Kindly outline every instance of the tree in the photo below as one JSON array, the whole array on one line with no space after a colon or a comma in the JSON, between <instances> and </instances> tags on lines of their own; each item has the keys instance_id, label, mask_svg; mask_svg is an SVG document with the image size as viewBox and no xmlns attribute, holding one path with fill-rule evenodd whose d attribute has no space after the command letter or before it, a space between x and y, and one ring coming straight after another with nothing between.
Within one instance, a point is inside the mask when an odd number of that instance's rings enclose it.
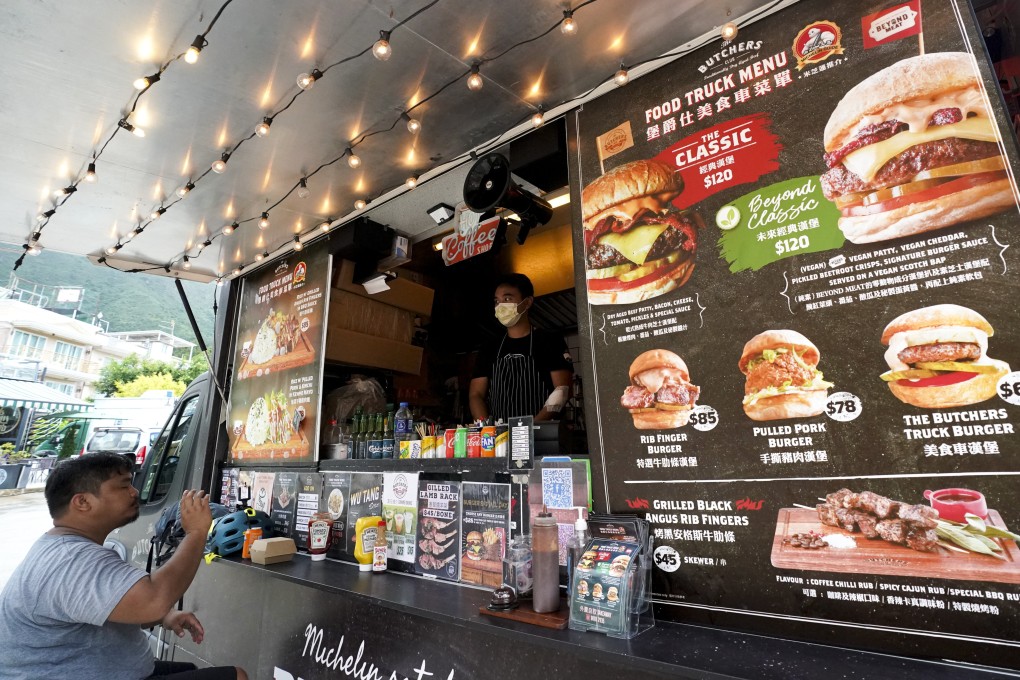
<instances>
[{"instance_id":1,"label":"tree","mask_svg":"<svg viewBox=\"0 0 1020 680\"><path fill-rule=\"evenodd\" d=\"M186 363L182 363L180 367L174 371L173 375L175 379L188 385L198 376L209 369L209 364L205 354L199 352L193 355L190 361Z\"/></svg>"},{"instance_id":2,"label":"tree","mask_svg":"<svg viewBox=\"0 0 1020 680\"><path fill-rule=\"evenodd\" d=\"M143 374L128 382L118 382L115 396L122 397L138 397L150 390L172 390L175 396L180 396L187 386L182 382L174 379L170 372L154 374Z\"/></svg>"},{"instance_id":3,"label":"tree","mask_svg":"<svg viewBox=\"0 0 1020 680\"><path fill-rule=\"evenodd\" d=\"M168 374L174 382L182 383L185 387L197 376L208 369L208 362L204 354L198 353L193 356L191 360L178 366L162 361L142 358L136 354L130 355L123 360L110 362L100 371L100 379L95 386L97 391L104 396L124 396L119 394L120 385L125 385L133 382L140 377ZM150 389L162 389L157 386Z\"/></svg>"}]
</instances>

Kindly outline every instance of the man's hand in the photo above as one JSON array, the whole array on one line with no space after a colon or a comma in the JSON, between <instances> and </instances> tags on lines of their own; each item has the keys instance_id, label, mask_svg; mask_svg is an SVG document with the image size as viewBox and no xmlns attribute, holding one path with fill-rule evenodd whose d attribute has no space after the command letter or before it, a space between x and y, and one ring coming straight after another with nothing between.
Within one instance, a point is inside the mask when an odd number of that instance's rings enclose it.
<instances>
[{"instance_id":1,"label":"man's hand","mask_svg":"<svg viewBox=\"0 0 1020 680\"><path fill-rule=\"evenodd\" d=\"M194 643L201 644L204 638L204 629L197 617L192 613L173 610L166 615L161 622L164 629L171 630L179 637L184 637L185 632L189 632Z\"/></svg>"},{"instance_id":2,"label":"man's hand","mask_svg":"<svg viewBox=\"0 0 1020 680\"><path fill-rule=\"evenodd\" d=\"M186 534L198 533L204 537L209 531L212 520L208 497L203 490L185 490L180 503L181 525Z\"/></svg>"}]
</instances>

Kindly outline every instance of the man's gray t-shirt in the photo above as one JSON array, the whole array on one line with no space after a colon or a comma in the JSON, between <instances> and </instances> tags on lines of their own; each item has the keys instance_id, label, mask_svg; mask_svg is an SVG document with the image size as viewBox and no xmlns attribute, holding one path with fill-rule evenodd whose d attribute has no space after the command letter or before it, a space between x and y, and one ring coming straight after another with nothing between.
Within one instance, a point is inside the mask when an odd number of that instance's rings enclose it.
<instances>
[{"instance_id":1,"label":"man's gray t-shirt","mask_svg":"<svg viewBox=\"0 0 1020 680\"><path fill-rule=\"evenodd\" d=\"M5 680L26 680L40 678L72 678L76 680L139 680L153 674L154 660L146 636L139 625L108 623L107 619L120 600L135 583L146 576L145 572L125 562L112 550L80 536L47 534L37 540L0 595L0 676Z\"/></svg>"}]
</instances>

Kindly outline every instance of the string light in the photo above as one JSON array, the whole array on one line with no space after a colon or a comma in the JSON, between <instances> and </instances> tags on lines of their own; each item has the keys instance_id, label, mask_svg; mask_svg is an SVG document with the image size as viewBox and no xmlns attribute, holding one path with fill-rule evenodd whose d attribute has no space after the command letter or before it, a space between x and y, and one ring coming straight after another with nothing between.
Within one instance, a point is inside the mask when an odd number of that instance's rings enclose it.
<instances>
[{"instance_id":1,"label":"string light","mask_svg":"<svg viewBox=\"0 0 1020 680\"><path fill-rule=\"evenodd\" d=\"M310 189L308 188L306 178L301 178L297 191L298 198L304 199L309 197L311 193Z\"/></svg>"},{"instance_id":2,"label":"string light","mask_svg":"<svg viewBox=\"0 0 1020 680\"><path fill-rule=\"evenodd\" d=\"M198 35L194 40L185 53L184 59L187 63L192 64L196 63L202 50L208 43L202 35Z\"/></svg>"},{"instance_id":3,"label":"string light","mask_svg":"<svg viewBox=\"0 0 1020 680\"><path fill-rule=\"evenodd\" d=\"M190 270L192 265L190 260L188 256L184 254L182 261L182 265L183 269L188 270Z\"/></svg>"},{"instance_id":4,"label":"string light","mask_svg":"<svg viewBox=\"0 0 1020 680\"><path fill-rule=\"evenodd\" d=\"M401 113L401 119L406 121L407 130L412 134L416 134L420 132L421 128L421 122L417 119L410 117L407 112Z\"/></svg>"},{"instance_id":5,"label":"string light","mask_svg":"<svg viewBox=\"0 0 1020 680\"><path fill-rule=\"evenodd\" d=\"M308 90L312 88L317 80L323 76L323 73L319 69L314 69L309 73L302 73L297 77L296 82L300 89L304 90Z\"/></svg>"},{"instance_id":6,"label":"string light","mask_svg":"<svg viewBox=\"0 0 1020 680\"><path fill-rule=\"evenodd\" d=\"M255 259L257 262L261 262L264 258L266 256L262 253L259 253L255 255Z\"/></svg>"},{"instance_id":7,"label":"string light","mask_svg":"<svg viewBox=\"0 0 1020 680\"><path fill-rule=\"evenodd\" d=\"M118 252L122 248L122 244L118 242L118 243L113 246L111 246L106 249L106 253L109 255L112 255Z\"/></svg>"},{"instance_id":8,"label":"string light","mask_svg":"<svg viewBox=\"0 0 1020 680\"><path fill-rule=\"evenodd\" d=\"M243 265L238 265L232 272L232 276L237 276L241 273L243 269Z\"/></svg>"},{"instance_id":9,"label":"string light","mask_svg":"<svg viewBox=\"0 0 1020 680\"><path fill-rule=\"evenodd\" d=\"M375 58L381 61L387 61L392 54L392 49L389 41L390 31L380 30L380 38L374 44L372 49L373 55Z\"/></svg>"},{"instance_id":10,"label":"string light","mask_svg":"<svg viewBox=\"0 0 1020 680\"><path fill-rule=\"evenodd\" d=\"M54 209L50 209L39 214L36 218L38 222L43 222L49 219L55 214L56 210Z\"/></svg>"},{"instance_id":11,"label":"string light","mask_svg":"<svg viewBox=\"0 0 1020 680\"><path fill-rule=\"evenodd\" d=\"M195 188L195 184L190 181L184 185L180 187L176 190L176 195L180 198L184 198L191 190Z\"/></svg>"},{"instance_id":12,"label":"string light","mask_svg":"<svg viewBox=\"0 0 1020 680\"><path fill-rule=\"evenodd\" d=\"M212 245L212 242L211 238L207 238L203 243L202 241L201 248L204 248L203 249Z\"/></svg>"},{"instance_id":13,"label":"string light","mask_svg":"<svg viewBox=\"0 0 1020 680\"><path fill-rule=\"evenodd\" d=\"M222 233L226 236L228 236L234 232L240 225L236 221L226 225L222 229Z\"/></svg>"},{"instance_id":14,"label":"string light","mask_svg":"<svg viewBox=\"0 0 1020 680\"><path fill-rule=\"evenodd\" d=\"M134 125L130 123L125 119L118 120L118 126L135 135L136 136L141 138L145 137L145 131L140 127Z\"/></svg>"},{"instance_id":15,"label":"string light","mask_svg":"<svg viewBox=\"0 0 1020 680\"><path fill-rule=\"evenodd\" d=\"M544 122L543 107L539 104L538 110L532 115L531 119L532 125L536 128L540 127Z\"/></svg>"},{"instance_id":16,"label":"string light","mask_svg":"<svg viewBox=\"0 0 1020 680\"><path fill-rule=\"evenodd\" d=\"M150 220L154 221L158 220L166 211L166 207L161 206L150 213Z\"/></svg>"},{"instance_id":17,"label":"string light","mask_svg":"<svg viewBox=\"0 0 1020 680\"><path fill-rule=\"evenodd\" d=\"M365 208L367 204L365 203L367 202L362 199L357 199L354 204L355 209L357 210L361 210Z\"/></svg>"},{"instance_id":18,"label":"string light","mask_svg":"<svg viewBox=\"0 0 1020 680\"><path fill-rule=\"evenodd\" d=\"M146 77L140 77L133 82L133 86L138 90L143 91L160 80L160 73L158 72L154 74Z\"/></svg>"},{"instance_id":19,"label":"string light","mask_svg":"<svg viewBox=\"0 0 1020 680\"><path fill-rule=\"evenodd\" d=\"M41 245L36 242L33 242L25 247L26 253L31 256L37 256L41 253L43 249Z\"/></svg>"},{"instance_id":20,"label":"string light","mask_svg":"<svg viewBox=\"0 0 1020 680\"><path fill-rule=\"evenodd\" d=\"M732 41L736 38L739 29L736 23L731 21L724 24L721 28L720 35L726 42Z\"/></svg>"},{"instance_id":21,"label":"string light","mask_svg":"<svg viewBox=\"0 0 1020 680\"><path fill-rule=\"evenodd\" d=\"M333 217L329 217L318 226L320 226L320 230L324 232L328 232L333 221Z\"/></svg>"},{"instance_id":22,"label":"string light","mask_svg":"<svg viewBox=\"0 0 1020 680\"><path fill-rule=\"evenodd\" d=\"M614 76L614 80L617 85L621 87L625 85L629 82L629 73L627 69L623 63L621 63L620 68Z\"/></svg>"},{"instance_id":23,"label":"string light","mask_svg":"<svg viewBox=\"0 0 1020 680\"><path fill-rule=\"evenodd\" d=\"M260 230L264 230L269 227L270 224L269 213L264 211L258 221L258 226Z\"/></svg>"},{"instance_id":24,"label":"string light","mask_svg":"<svg viewBox=\"0 0 1020 680\"><path fill-rule=\"evenodd\" d=\"M294 236L294 243L293 248L295 251L299 251L303 250L304 245L301 241L299 236Z\"/></svg>"},{"instance_id":25,"label":"string light","mask_svg":"<svg viewBox=\"0 0 1020 680\"><path fill-rule=\"evenodd\" d=\"M230 153L226 152L223 152L220 158L212 163L211 166L212 171L218 174L222 174L226 169L230 156Z\"/></svg>"},{"instance_id":26,"label":"string light","mask_svg":"<svg viewBox=\"0 0 1020 680\"><path fill-rule=\"evenodd\" d=\"M404 183L408 190L413 190L417 185L417 179L415 176L411 176L406 179Z\"/></svg>"},{"instance_id":27,"label":"string light","mask_svg":"<svg viewBox=\"0 0 1020 680\"><path fill-rule=\"evenodd\" d=\"M59 198L60 197L67 196L73 193L77 190L76 186L70 184L69 186L59 189L54 192L54 196Z\"/></svg>"},{"instance_id":28,"label":"string light","mask_svg":"<svg viewBox=\"0 0 1020 680\"><path fill-rule=\"evenodd\" d=\"M143 229L141 227L137 227L131 231L128 236L129 240L135 238L143 233Z\"/></svg>"},{"instance_id":29,"label":"string light","mask_svg":"<svg viewBox=\"0 0 1020 680\"><path fill-rule=\"evenodd\" d=\"M468 89L472 91L478 91L482 89L484 83L479 71L480 64L476 62L472 65L471 70L466 82Z\"/></svg>"},{"instance_id":30,"label":"string light","mask_svg":"<svg viewBox=\"0 0 1020 680\"><path fill-rule=\"evenodd\" d=\"M576 22L573 18L573 10L564 10L563 15L564 17L560 25L561 32L565 35L572 35L576 34L578 27Z\"/></svg>"},{"instance_id":31,"label":"string light","mask_svg":"<svg viewBox=\"0 0 1020 680\"><path fill-rule=\"evenodd\" d=\"M344 152L347 156L347 162L349 166L353 169L357 169L362 165L362 161L360 157L355 154L349 145Z\"/></svg>"},{"instance_id":32,"label":"string light","mask_svg":"<svg viewBox=\"0 0 1020 680\"><path fill-rule=\"evenodd\" d=\"M258 124L257 124L254 131L259 138L267 136L270 132L270 128L273 121L272 117L267 116Z\"/></svg>"},{"instance_id":33,"label":"string light","mask_svg":"<svg viewBox=\"0 0 1020 680\"><path fill-rule=\"evenodd\" d=\"M95 162L90 162L87 167L87 169L84 180L89 183L94 183L97 181L96 166Z\"/></svg>"}]
</instances>

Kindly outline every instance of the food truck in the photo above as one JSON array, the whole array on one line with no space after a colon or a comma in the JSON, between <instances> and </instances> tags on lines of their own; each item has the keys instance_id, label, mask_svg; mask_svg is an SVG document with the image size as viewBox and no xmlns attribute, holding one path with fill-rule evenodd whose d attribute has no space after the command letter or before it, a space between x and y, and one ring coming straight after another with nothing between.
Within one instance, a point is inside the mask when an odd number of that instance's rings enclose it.
<instances>
[{"instance_id":1,"label":"food truck","mask_svg":"<svg viewBox=\"0 0 1020 680\"><path fill-rule=\"evenodd\" d=\"M187 488L202 487L227 506L259 509L302 550L290 561L262 566L232 555L203 564L183 603L205 622L205 644L176 641L176 660L243 666L259 678L394 677L820 677L1013 678L1020 669L1020 461L1020 380L1017 149L1007 106L971 4L960 2L600 2L451 3L257 6L202 2L200 10L164 7L158 21L122 7L124 27L135 21L151 52L109 70L145 76L110 139L79 129L73 145L83 172L26 237L24 250L77 248L101 267L219 283L210 371L184 393L137 477L143 516L106 541L126 558L144 566L155 520ZM490 315L495 274L526 273L536 285L531 322L564 337L573 363L572 397L553 424L510 418L506 456L457 456L477 348L504 332ZM645 519L648 535L632 554L593 544L563 585L570 627L484 616L515 538L528 532L539 497L569 540L575 515L628 515ZM406 402L417 421L453 433L439 443L430 427L407 439L407 455L360 457L359 440L386 440L388 406ZM357 520L378 515L387 529L389 574L363 573L355 563ZM316 512L330 516L333 544L324 562L307 557L308 522ZM576 628L607 629L645 602L656 623L617 638ZM639 559L647 570L647 600L626 600L620 574ZM134 215L69 239L102 206ZM72 94L80 108L99 107L92 89ZM26 27L49 25L53 18L26 8ZM161 42L197 31L192 47ZM57 23L68 24L85 8L67 7Z\"/></svg>"}]
</instances>

